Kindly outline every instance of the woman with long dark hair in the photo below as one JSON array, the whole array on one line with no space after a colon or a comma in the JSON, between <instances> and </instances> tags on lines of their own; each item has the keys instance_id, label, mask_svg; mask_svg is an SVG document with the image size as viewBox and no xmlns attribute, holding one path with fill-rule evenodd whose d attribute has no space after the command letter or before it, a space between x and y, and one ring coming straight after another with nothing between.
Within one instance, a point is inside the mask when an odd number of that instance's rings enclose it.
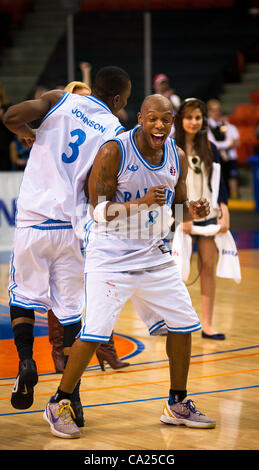
<instances>
[{"instance_id":1,"label":"woman with long dark hair","mask_svg":"<svg viewBox=\"0 0 259 470\"><path fill-rule=\"evenodd\" d=\"M208 140L207 133L207 111L205 103L198 99L194 98L190 98L185 100L181 105L175 117L174 125L175 129L175 133L174 137L177 145L184 150L189 166L188 174L186 182L187 187L188 200L196 200L203 196L210 201L210 215L202 220L183 223L183 231L187 233L191 234L193 225L206 226L212 224L221 224L218 233L225 233L229 228L229 213L227 205L227 194L222 175L220 178L220 182L216 189L213 186L213 173L215 164L220 165L220 157L215 145ZM200 235L196 237L198 256L198 268L200 276L201 297L202 309L202 337L209 339L220 340L225 339L225 335L221 333L217 333L213 327L213 315L216 285L216 274L215 267L217 259L217 248L214 240L214 236L206 236ZM214 192L217 191L216 198ZM215 208L215 198L217 203Z\"/></svg>"}]
</instances>

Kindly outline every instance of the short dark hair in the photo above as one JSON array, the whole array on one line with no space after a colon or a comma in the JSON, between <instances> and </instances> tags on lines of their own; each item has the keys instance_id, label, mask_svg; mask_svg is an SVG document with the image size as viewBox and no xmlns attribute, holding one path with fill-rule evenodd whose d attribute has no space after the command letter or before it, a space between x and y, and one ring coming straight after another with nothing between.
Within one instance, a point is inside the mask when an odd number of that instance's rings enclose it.
<instances>
[{"instance_id":1,"label":"short dark hair","mask_svg":"<svg viewBox=\"0 0 259 470\"><path fill-rule=\"evenodd\" d=\"M93 93L99 97L103 99L107 99L115 96L122 93L127 87L130 80L130 76L126 71L119 67L115 66L107 66L100 69L96 75L92 88Z\"/></svg>"}]
</instances>

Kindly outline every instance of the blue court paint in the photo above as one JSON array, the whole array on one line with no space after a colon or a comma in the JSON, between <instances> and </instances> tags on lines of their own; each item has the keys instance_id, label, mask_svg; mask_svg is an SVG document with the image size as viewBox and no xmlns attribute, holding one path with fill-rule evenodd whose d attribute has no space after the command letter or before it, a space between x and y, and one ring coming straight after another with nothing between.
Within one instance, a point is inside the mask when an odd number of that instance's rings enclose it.
<instances>
[{"instance_id":1,"label":"blue court paint","mask_svg":"<svg viewBox=\"0 0 259 470\"><path fill-rule=\"evenodd\" d=\"M0 340L4 340L13 339L13 332L11 324L10 316L9 315L9 306L0 305ZM46 318L39 316L35 315L35 317L34 336L37 337L48 336L48 321L46 316Z\"/></svg>"},{"instance_id":2,"label":"blue court paint","mask_svg":"<svg viewBox=\"0 0 259 470\"><path fill-rule=\"evenodd\" d=\"M122 405L126 405L135 403L139 403L152 401L163 400L168 400L168 394L167 396L157 397L152 397L144 399L131 400L115 402L94 404L92 405L86 405L82 408L92 408L105 406ZM259 385L252 385L254 386L241 387L224 389L199 392L186 395L189 397L201 395L214 394L228 392L232 393L236 391L245 390L251 390L259 387ZM0 417L27 414L43 413L45 411L43 410L37 410L20 412L4 413L0 414Z\"/></svg>"}]
</instances>

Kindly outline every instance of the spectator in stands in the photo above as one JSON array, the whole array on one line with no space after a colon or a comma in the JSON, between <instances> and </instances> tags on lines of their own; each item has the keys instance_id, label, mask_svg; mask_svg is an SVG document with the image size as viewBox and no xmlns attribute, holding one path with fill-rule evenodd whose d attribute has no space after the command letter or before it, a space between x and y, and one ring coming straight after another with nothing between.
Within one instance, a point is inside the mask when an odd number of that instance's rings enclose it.
<instances>
[{"instance_id":1,"label":"spectator in stands","mask_svg":"<svg viewBox=\"0 0 259 470\"><path fill-rule=\"evenodd\" d=\"M184 232L191 234L193 229L193 225L200 228L202 233L209 228L208 225L220 225L219 233L225 233L229 228L229 216L227 196L223 178L220 174L220 182L219 187L214 184L214 174L220 171L220 157L216 146L208 140L207 133L207 111L205 103L198 99L194 98L190 98L183 101L175 117L175 140L177 145L184 150L189 166L186 182L188 200L196 200L202 197L207 199L210 203L210 215L201 220L196 220L189 222L184 222L182 226ZM225 335L214 330L213 323L213 316L216 285L216 276L215 267L217 259L217 250L214 236L207 236L202 234L195 237L197 243L198 259L198 267L200 275L200 281L202 312L202 337L214 340L225 340Z\"/></svg>"},{"instance_id":2,"label":"spectator in stands","mask_svg":"<svg viewBox=\"0 0 259 470\"><path fill-rule=\"evenodd\" d=\"M4 115L10 105L5 93L4 89L0 82L0 171L11 171L12 169L9 152L9 148L10 144L14 137L14 134L8 130L2 121Z\"/></svg>"},{"instance_id":3,"label":"spectator in stands","mask_svg":"<svg viewBox=\"0 0 259 470\"><path fill-rule=\"evenodd\" d=\"M25 146L23 143L22 139L21 139L17 136L15 136L14 140L11 142L10 147L10 157L12 165L12 170L15 171L24 171L26 165L29 158L30 152L31 147Z\"/></svg>"},{"instance_id":4,"label":"spectator in stands","mask_svg":"<svg viewBox=\"0 0 259 470\"><path fill-rule=\"evenodd\" d=\"M238 199L238 176L237 153L236 149L239 144L239 134L238 129L227 121L227 117L223 114L221 102L216 99L212 99L207 102L208 112L208 134L209 140L213 142L217 147L220 153L223 176L228 192L229 197L233 199Z\"/></svg>"},{"instance_id":5,"label":"spectator in stands","mask_svg":"<svg viewBox=\"0 0 259 470\"><path fill-rule=\"evenodd\" d=\"M180 97L176 94L174 90L170 85L169 79L167 75L161 73L161 74L156 75L153 80L153 87L155 91L155 93L160 94L168 98L172 103L174 112L177 112L181 103L181 101Z\"/></svg>"},{"instance_id":6,"label":"spectator in stands","mask_svg":"<svg viewBox=\"0 0 259 470\"><path fill-rule=\"evenodd\" d=\"M82 81L88 85L91 89L91 71L92 67L90 63L86 62L81 62L79 66L82 74Z\"/></svg>"}]
</instances>

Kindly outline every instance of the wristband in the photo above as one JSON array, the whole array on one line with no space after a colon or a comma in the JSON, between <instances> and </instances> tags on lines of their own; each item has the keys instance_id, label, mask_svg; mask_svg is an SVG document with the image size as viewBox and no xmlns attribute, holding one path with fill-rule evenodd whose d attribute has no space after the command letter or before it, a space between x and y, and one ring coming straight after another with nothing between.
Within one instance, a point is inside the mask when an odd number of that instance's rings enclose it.
<instances>
[{"instance_id":1,"label":"wristband","mask_svg":"<svg viewBox=\"0 0 259 470\"><path fill-rule=\"evenodd\" d=\"M97 205L94 210L93 215L94 220L99 223L103 223L107 222L106 217L106 208L107 204L111 201L104 201L98 204Z\"/></svg>"}]
</instances>

